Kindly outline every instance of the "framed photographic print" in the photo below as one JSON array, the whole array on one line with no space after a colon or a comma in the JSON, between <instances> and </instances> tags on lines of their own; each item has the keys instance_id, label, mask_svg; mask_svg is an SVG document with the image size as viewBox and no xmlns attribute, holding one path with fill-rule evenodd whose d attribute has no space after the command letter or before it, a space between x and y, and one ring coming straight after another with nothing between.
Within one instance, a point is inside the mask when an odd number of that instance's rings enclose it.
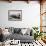
<instances>
[{"instance_id":1,"label":"framed photographic print","mask_svg":"<svg viewBox=\"0 0 46 46\"><path fill-rule=\"evenodd\" d=\"M22 19L22 10L8 10L8 20L11 21L21 21Z\"/></svg>"}]
</instances>

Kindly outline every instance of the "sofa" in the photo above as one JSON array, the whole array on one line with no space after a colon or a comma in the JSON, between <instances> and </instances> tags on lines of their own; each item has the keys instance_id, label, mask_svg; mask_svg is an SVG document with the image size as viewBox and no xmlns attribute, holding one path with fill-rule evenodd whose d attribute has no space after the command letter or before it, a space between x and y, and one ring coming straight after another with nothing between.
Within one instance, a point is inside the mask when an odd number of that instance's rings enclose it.
<instances>
[{"instance_id":1,"label":"sofa","mask_svg":"<svg viewBox=\"0 0 46 46\"><path fill-rule=\"evenodd\" d=\"M32 34L33 31L29 28L19 28L9 27L8 30L9 34L7 35L3 35L3 41L7 41L9 39L10 40L14 40L12 39L16 40L20 40L21 43L30 43L34 41L34 38Z\"/></svg>"}]
</instances>

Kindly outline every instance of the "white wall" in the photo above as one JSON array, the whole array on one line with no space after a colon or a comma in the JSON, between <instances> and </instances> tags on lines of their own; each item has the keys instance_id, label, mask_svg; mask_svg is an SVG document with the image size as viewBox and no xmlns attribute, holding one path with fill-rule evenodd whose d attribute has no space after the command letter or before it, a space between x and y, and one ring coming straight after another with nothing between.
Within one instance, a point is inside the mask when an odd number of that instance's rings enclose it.
<instances>
[{"instance_id":1,"label":"white wall","mask_svg":"<svg viewBox=\"0 0 46 46\"><path fill-rule=\"evenodd\" d=\"M28 5L26 2L19 2L21 1L17 2L18 1L10 3L6 2L0 2L0 26L6 27L4 26L12 27L10 26L15 27L30 27L31 28L33 26L40 26L40 4L37 2L36 1L32 2L31 1ZM8 10L22 10L22 21L8 21Z\"/></svg>"}]
</instances>

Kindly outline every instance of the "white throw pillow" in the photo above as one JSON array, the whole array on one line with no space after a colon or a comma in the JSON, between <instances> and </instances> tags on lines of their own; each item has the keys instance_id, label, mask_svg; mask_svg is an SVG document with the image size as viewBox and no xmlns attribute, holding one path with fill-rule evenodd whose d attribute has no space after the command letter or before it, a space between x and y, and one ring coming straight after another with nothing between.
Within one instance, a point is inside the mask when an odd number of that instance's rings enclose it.
<instances>
[{"instance_id":1,"label":"white throw pillow","mask_svg":"<svg viewBox=\"0 0 46 46\"><path fill-rule=\"evenodd\" d=\"M24 35L27 31L27 28L23 29L21 29L21 33Z\"/></svg>"}]
</instances>

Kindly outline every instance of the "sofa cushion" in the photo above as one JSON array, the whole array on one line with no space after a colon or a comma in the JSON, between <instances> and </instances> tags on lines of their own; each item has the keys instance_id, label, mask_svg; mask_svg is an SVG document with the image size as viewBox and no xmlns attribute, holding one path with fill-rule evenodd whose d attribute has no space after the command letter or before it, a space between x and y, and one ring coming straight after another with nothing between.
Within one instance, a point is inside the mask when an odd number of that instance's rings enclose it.
<instances>
[{"instance_id":1,"label":"sofa cushion","mask_svg":"<svg viewBox=\"0 0 46 46\"><path fill-rule=\"evenodd\" d=\"M27 35L23 35L15 33L16 34L12 34L8 37L12 40L15 39L16 40L20 40L20 42L33 42L31 41L35 39L33 38L35 37ZM25 41L23 41L23 40L24 40Z\"/></svg>"},{"instance_id":2,"label":"sofa cushion","mask_svg":"<svg viewBox=\"0 0 46 46\"><path fill-rule=\"evenodd\" d=\"M27 31L27 28L23 28L25 29L21 29L21 33L24 35Z\"/></svg>"},{"instance_id":3,"label":"sofa cushion","mask_svg":"<svg viewBox=\"0 0 46 46\"><path fill-rule=\"evenodd\" d=\"M13 35L14 31L14 27L9 27L8 32L12 33Z\"/></svg>"},{"instance_id":4,"label":"sofa cushion","mask_svg":"<svg viewBox=\"0 0 46 46\"><path fill-rule=\"evenodd\" d=\"M19 28L14 28L14 33L20 33L21 29Z\"/></svg>"}]
</instances>

